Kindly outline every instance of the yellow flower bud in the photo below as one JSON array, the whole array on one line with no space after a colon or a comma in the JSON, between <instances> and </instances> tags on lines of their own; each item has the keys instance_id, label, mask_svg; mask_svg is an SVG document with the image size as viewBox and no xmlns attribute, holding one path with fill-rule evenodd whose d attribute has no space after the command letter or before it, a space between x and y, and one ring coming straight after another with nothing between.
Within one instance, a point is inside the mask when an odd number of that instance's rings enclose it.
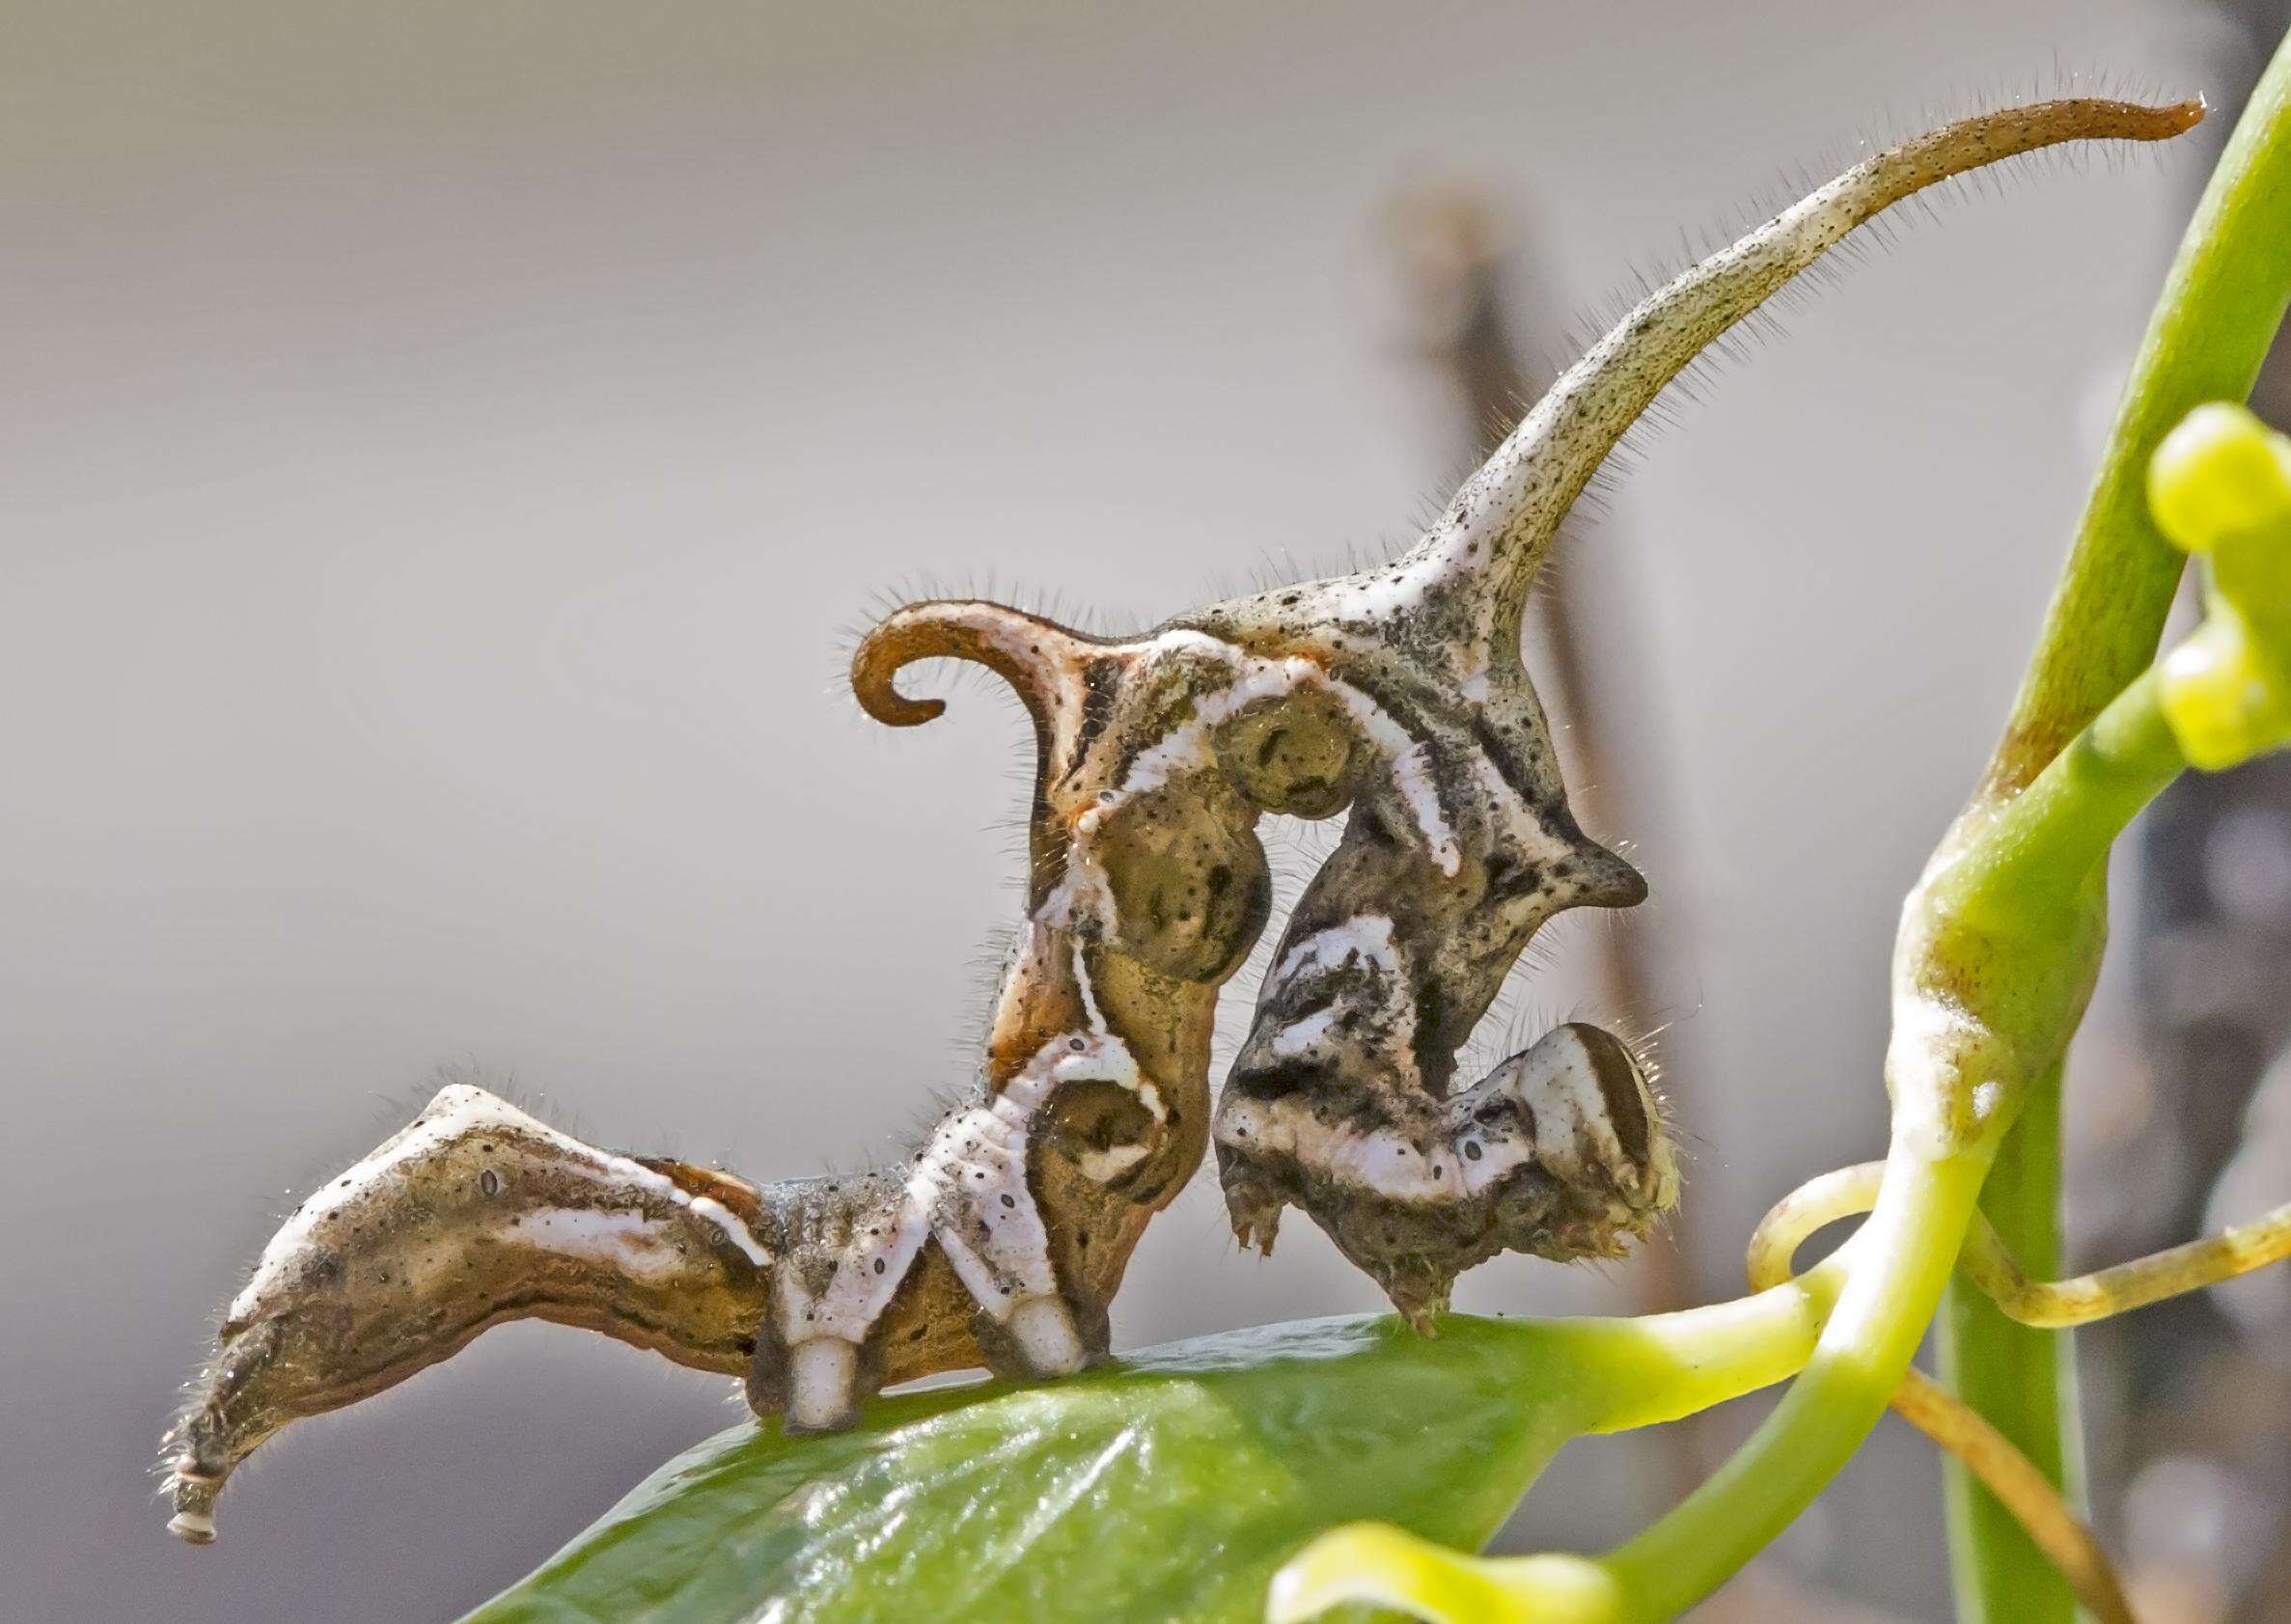
<instances>
[{"instance_id":1,"label":"yellow flower bud","mask_svg":"<svg viewBox=\"0 0 2291 1624\"><path fill-rule=\"evenodd\" d=\"M2174 544L2204 561L2206 614L2203 625L2164 661L2159 674L2159 705L2191 764L2210 771L2227 767L2291 741L2291 442L2237 404L2215 403L2196 408L2168 434L2151 460L2148 477L2149 504L2159 526Z\"/></svg>"}]
</instances>

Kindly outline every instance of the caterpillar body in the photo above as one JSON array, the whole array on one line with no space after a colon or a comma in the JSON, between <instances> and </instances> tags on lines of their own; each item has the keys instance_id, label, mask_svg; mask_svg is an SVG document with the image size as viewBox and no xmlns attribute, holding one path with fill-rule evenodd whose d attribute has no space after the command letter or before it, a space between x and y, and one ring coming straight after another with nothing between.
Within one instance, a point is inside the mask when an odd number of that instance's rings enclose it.
<instances>
[{"instance_id":1,"label":"caterpillar body","mask_svg":"<svg viewBox=\"0 0 2291 1624\"><path fill-rule=\"evenodd\" d=\"M723 1171L590 1147L475 1087L447 1087L411 1124L302 1205L267 1245L161 1450L179 1535L211 1540L215 1498L234 1468L281 1426L387 1389L509 1318L580 1325L743 1382L751 1406L796 1428L842 1427L880 1386L958 1367L1050 1378L1105 1355L1108 1307L1145 1225L1196 1172L1213 1138L1235 1232L1269 1252L1284 1208L1301 1208L1421 1326L1443 1306L1457 1273L1505 1250L1560 1259L1615 1254L1673 1204L1677 1176L1658 1106L1627 1046L1596 1027L1563 1025L1476 1082L1457 1079L1456 1056L1536 929L1562 909L1637 903L1644 880L1576 825L1519 642L1523 603L1560 520L1617 439L1692 358L1864 219L1947 176L2059 141L2169 137L2201 111L2079 97L1970 118L1873 156L1647 297L1561 377L1411 550L1385 565L1211 605L1130 640L1099 639L989 601L939 600L898 609L862 641L851 671L860 704L893 727L928 722L943 706L897 686L911 662L964 658L998 672L1028 707L1036 740L1025 927L998 992L975 1096L947 1115L907 1163L863 1175L759 1186ZM1248 1035L1212 1115L1207 1068L1216 998L1269 922L1270 878L1255 826L1266 812L1347 821L1284 928Z\"/></svg>"}]
</instances>

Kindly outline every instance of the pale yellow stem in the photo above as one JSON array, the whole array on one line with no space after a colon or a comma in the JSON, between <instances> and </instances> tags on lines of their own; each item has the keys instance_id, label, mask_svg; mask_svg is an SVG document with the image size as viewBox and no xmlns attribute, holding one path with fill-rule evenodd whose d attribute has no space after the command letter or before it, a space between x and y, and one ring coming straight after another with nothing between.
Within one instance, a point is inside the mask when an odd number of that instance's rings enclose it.
<instances>
[{"instance_id":1,"label":"pale yellow stem","mask_svg":"<svg viewBox=\"0 0 2291 1624\"><path fill-rule=\"evenodd\" d=\"M2003 1435L1954 1395L1913 1368L1889 1399L1891 1408L1964 1465L2017 1520L2037 1548L2060 1571L2085 1609L2103 1624L2135 1624L2119 1580L2099 1542L2040 1470ZM1885 1164L1872 1162L1826 1173L1794 1191L1768 1213L1753 1235L1746 1267L1753 1289L1764 1290L1790 1278L1794 1254L1808 1237L1833 1223L1868 1211L1876 1200ZM2000 1252L1993 1231L1976 1216L1974 1225Z\"/></svg>"},{"instance_id":2,"label":"pale yellow stem","mask_svg":"<svg viewBox=\"0 0 2291 1624\"><path fill-rule=\"evenodd\" d=\"M2101 1624L2137 1624L2112 1562L2088 1526L2080 1519L2042 1472L2013 1443L1952 1393L1914 1368L1890 1399L1891 1408L1960 1462L2016 1519L2037 1548L2062 1573L2084 1608Z\"/></svg>"},{"instance_id":3,"label":"pale yellow stem","mask_svg":"<svg viewBox=\"0 0 2291 1624\"><path fill-rule=\"evenodd\" d=\"M2035 1328L2064 1328L2084 1324L2224 1280L2291 1256L2291 1203L2253 1222L2133 1261L2061 1281L2028 1280L1987 1219L1974 1214L1960 1259L1965 1273L2009 1318ZM2112 1567L2092 1534L2030 1461L1980 1416L1922 1374L1913 1369L1890 1400L1892 1408L1958 1460L2007 1508L2075 1589L2081 1603L2105 1624L2132 1624L2132 1617ZM1746 1268L1753 1289L1765 1290L1791 1279L1793 1256L1806 1239L1830 1224L1869 1211L1876 1200L1886 1164L1872 1161L1821 1175L1787 1195L1762 1220L1751 1241Z\"/></svg>"},{"instance_id":4,"label":"pale yellow stem","mask_svg":"<svg viewBox=\"0 0 2291 1624\"><path fill-rule=\"evenodd\" d=\"M2025 1275L1988 1221L1976 1214L1969 1229L1961 1259L1963 1271L2011 1319L2035 1328L2061 1329L2084 1325L2229 1280L2291 1257L2291 1202L2251 1222L2122 1264L2058 1281L2031 1280ZM1871 1210L1884 1168L1882 1161L1843 1168L1810 1180L1775 1204L1753 1234L1749 1252L1749 1279L1760 1290L1791 1278L1790 1259L1805 1239L1829 1224Z\"/></svg>"},{"instance_id":5,"label":"pale yellow stem","mask_svg":"<svg viewBox=\"0 0 2291 1624\"><path fill-rule=\"evenodd\" d=\"M2029 1280L1987 1221L1976 1222L1968 1237L1962 1262L1966 1274L2009 1318L2035 1328L2066 1328L2085 1324L2220 1282L2291 1257L2291 1204L2285 1204L2250 1223L2126 1263L2059 1281Z\"/></svg>"}]
</instances>

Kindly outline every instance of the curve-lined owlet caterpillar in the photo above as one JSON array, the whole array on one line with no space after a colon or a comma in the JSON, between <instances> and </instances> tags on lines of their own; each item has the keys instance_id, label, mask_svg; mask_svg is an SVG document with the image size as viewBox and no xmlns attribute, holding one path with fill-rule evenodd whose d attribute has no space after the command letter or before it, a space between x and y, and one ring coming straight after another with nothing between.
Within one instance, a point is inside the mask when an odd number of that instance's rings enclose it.
<instances>
[{"instance_id":1,"label":"curve-lined owlet caterpillar","mask_svg":"<svg viewBox=\"0 0 2291 1624\"><path fill-rule=\"evenodd\" d=\"M942 708L895 685L912 661L961 658L996 671L1026 703L1037 739L1025 932L999 989L975 1097L944 1117L910 1161L879 1172L760 1186L691 1165L593 1149L473 1087L447 1087L402 1131L301 1206L267 1246L164 1448L178 1534L211 1539L213 1500L232 1469L285 1423L377 1393L513 1317L575 1324L744 1381L751 1405L797 1429L841 1427L878 1387L954 1367L1055 1377L1107 1352L1107 1308L1145 1225L1194 1174L1213 1136L1236 1232L1268 1251L1284 1206L1298 1205L1420 1325L1444 1305L1456 1274L1505 1250L1562 1259L1615 1254L1673 1203L1677 1181L1661 1114L1627 1046L1596 1027L1564 1025L1480 1079L1459 1086L1455 1057L1535 930L1560 910L1641 901L1641 875L1576 826L1520 645L1523 603L1561 518L1621 435L1688 362L1859 224L1907 195L1965 170L2066 140L2164 138L2191 125L2196 109L2070 98L1959 121L1863 162L1643 300L1557 382L1410 551L1378 567L1210 605L1131 639L1099 639L989 601L929 601L897 610L863 640L851 669L861 705L894 727L925 723ZM1270 881L1255 826L1266 812L1348 821L1289 920L1212 1120L1207 1072L1214 1002L1268 922Z\"/></svg>"}]
</instances>

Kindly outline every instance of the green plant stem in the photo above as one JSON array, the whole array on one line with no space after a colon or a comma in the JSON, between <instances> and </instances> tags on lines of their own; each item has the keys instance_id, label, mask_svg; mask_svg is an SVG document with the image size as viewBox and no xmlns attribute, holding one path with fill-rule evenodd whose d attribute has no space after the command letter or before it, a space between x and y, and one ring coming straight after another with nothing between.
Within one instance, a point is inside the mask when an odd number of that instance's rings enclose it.
<instances>
[{"instance_id":1,"label":"green plant stem","mask_svg":"<svg viewBox=\"0 0 2291 1624\"><path fill-rule=\"evenodd\" d=\"M1627 1598L1619 1615L1637 1619L1668 1618L1698 1599L1775 1538L1836 1473L1876 1422L1908 1368L1947 1277L1990 1155L1985 1147L1935 1161L1897 1141L1877 1207L1862 1232L1865 1249L1842 1291L1808 1365L1754 1437L1679 1507L1601 1561Z\"/></svg>"},{"instance_id":2,"label":"green plant stem","mask_svg":"<svg viewBox=\"0 0 2291 1624\"><path fill-rule=\"evenodd\" d=\"M2008 951L2034 950L2041 961L2060 951L2050 936L2057 920L2083 910L2105 893L2105 866L2112 843L2136 814L2188 765L2160 705L2157 675L2151 669L2131 680L2030 784L1991 814L1969 844L1925 887L1928 905L1958 919ZM2030 1032L2056 1056L2074 1033L2072 1029ZM1934 939L1945 948L1962 939L1962 932ZM2014 1002L2028 996L2015 987ZM2055 1013L2040 1004L2037 1014Z\"/></svg>"},{"instance_id":3,"label":"green plant stem","mask_svg":"<svg viewBox=\"0 0 2291 1624\"><path fill-rule=\"evenodd\" d=\"M1545 1322L1545 1335L1581 1338L1580 1367L1601 1374L1595 1399L1579 1414L1579 1428L1585 1433L1609 1433L1670 1422L1786 1379L1804 1369L1863 1250L1858 1235L1813 1270L1767 1290L1719 1304L1645 1316Z\"/></svg>"},{"instance_id":4,"label":"green plant stem","mask_svg":"<svg viewBox=\"0 0 2291 1624\"><path fill-rule=\"evenodd\" d=\"M2199 403L2247 399L2291 300L2291 41L2285 41L2259 81L2190 221L2140 344L2070 554L1974 807L1992 806L2026 784L2153 657L2185 561L2159 532L2147 508L2144 483L2149 459L2166 433Z\"/></svg>"},{"instance_id":5,"label":"green plant stem","mask_svg":"<svg viewBox=\"0 0 2291 1624\"><path fill-rule=\"evenodd\" d=\"M2285 42L2259 82L2195 210L2148 326L2071 553L2005 730L1966 821L1976 824L2032 781L2054 757L2152 657L2176 590L2183 560L2157 530L2145 502L2145 468L2162 437L2193 407L2210 400L2247 398L2291 300L2291 42ZM2047 1333L2016 1325L1964 1285L1952 1285L1941 1331L1943 1363L1959 1394L2062 1486L2079 1431L2069 1346ZM1947 1469L1951 1544L1960 1624L2049 1624L2074 1616L2069 1587L1989 1494L1951 1463ZM2055 1066L2033 1087L1981 1202L2008 1248L2039 1273L2056 1272L2059 1252L2059 1070Z\"/></svg>"},{"instance_id":6,"label":"green plant stem","mask_svg":"<svg viewBox=\"0 0 2291 1624\"><path fill-rule=\"evenodd\" d=\"M1912 904L1910 966L1940 966L1948 1019L1928 1019L1929 991L1914 974L1897 992L1896 1030L1911 1032L1910 1052L1941 1063L1902 1067L1891 1079L1896 1097L1892 1142L1876 1206L1856 1240L1854 1264L1805 1370L1759 1431L1683 1504L1596 1564L1611 1583L1598 1617L1667 1618L1710 1591L1790 1523L1844 1464L1884 1412L1935 1314L2000 1142L2033 1084L2053 1071L2086 995L2101 947L2093 930L2110 845L2134 815L2185 766L2185 757L2162 712L2153 672L2133 682L2040 774L1928 876Z\"/></svg>"},{"instance_id":7,"label":"green plant stem","mask_svg":"<svg viewBox=\"0 0 2291 1624\"><path fill-rule=\"evenodd\" d=\"M2073 1348L2067 1335L2032 1331L2010 1322L1986 1296L1954 1279L1946 1291L1939 1335L1941 1377L1961 1398L2009 1437L2055 1486L2069 1486L2067 1453L2076 1438ZM1950 1541L1955 1553L1979 1553L1978 1560L1958 1559L1953 1570L1960 1619L2013 1619L2028 1624L2068 1624L2076 1612L2072 1591L2014 1516L1952 1457L1946 1457L1946 1489ZM2035 1086L1982 1191L1979 1208L2000 1232L2013 1234L2016 1255L2041 1280L2059 1274L2058 1224L2060 1072L2056 1067Z\"/></svg>"}]
</instances>

